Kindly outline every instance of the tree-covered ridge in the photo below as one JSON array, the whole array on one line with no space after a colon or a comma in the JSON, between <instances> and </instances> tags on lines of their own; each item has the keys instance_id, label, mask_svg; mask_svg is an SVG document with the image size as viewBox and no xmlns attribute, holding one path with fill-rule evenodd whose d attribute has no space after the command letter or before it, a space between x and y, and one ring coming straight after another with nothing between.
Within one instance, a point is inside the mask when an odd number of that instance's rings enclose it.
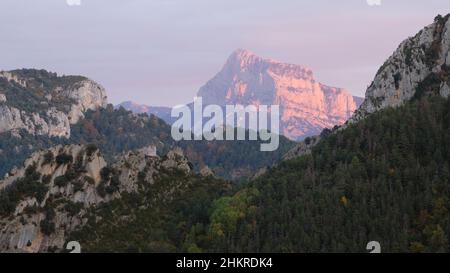
<instances>
[{"instance_id":1,"label":"tree-covered ridge","mask_svg":"<svg viewBox=\"0 0 450 273\"><path fill-rule=\"evenodd\" d=\"M294 142L281 135L279 141L279 148L271 152L261 152L260 149L262 141L250 141L246 140L238 141L236 140L232 141L222 140L208 141L204 140L200 141L183 141L176 143L185 150L186 155L195 165L199 170L206 165L218 176L234 180L244 180L252 177L261 169L273 166L277 162L291 149L295 146ZM245 133L248 139L249 132L248 129ZM235 135L238 131L244 129L235 129Z\"/></svg>"},{"instance_id":2,"label":"tree-covered ridge","mask_svg":"<svg viewBox=\"0 0 450 273\"><path fill-rule=\"evenodd\" d=\"M66 112L70 111L70 105L74 103L74 100L64 96L60 96L59 91L72 87L76 87L75 85L80 82L87 79L87 78L80 76L59 76L55 73L49 72L45 70L24 69L6 72L19 80L17 81L11 81L4 77L0 77L0 93L6 94L7 100L7 105L28 112L35 112L39 113L53 107L61 111ZM21 84L22 81L27 84Z\"/></svg>"},{"instance_id":3,"label":"tree-covered ridge","mask_svg":"<svg viewBox=\"0 0 450 273\"><path fill-rule=\"evenodd\" d=\"M70 142L78 144L87 144L91 143L98 146L107 159L112 160L114 156L124 152L141 148L145 146L152 145L157 146L159 153L164 154L175 144L170 135L170 126L160 119L154 116L149 116L145 114L136 115L122 108L115 110L111 104L106 107L93 111L89 111L85 114L85 118L71 127L71 135Z\"/></svg>"},{"instance_id":4,"label":"tree-covered ridge","mask_svg":"<svg viewBox=\"0 0 450 273\"><path fill-rule=\"evenodd\" d=\"M0 133L0 177L2 177L15 167L20 167L23 163L33 152L61 144L66 144L68 139L57 138L59 137L38 136L32 135L23 130L16 132L10 132Z\"/></svg>"},{"instance_id":5,"label":"tree-covered ridge","mask_svg":"<svg viewBox=\"0 0 450 273\"><path fill-rule=\"evenodd\" d=\"M262 168L271 166L281 158L295 143L280 135L279 150L272 152L260 152L260 141L185 141L175 142L171 136L171 127L162 120L153 115L141 114L137 115L123 108L115 109L110 104L106 107L87 111L84 118L77 123L71 126L71 136L68 140L54 137L50 138L45 136L33 136L24 131L17 133L8 132L0 134L0 176L10 171L13 166L20 166L27 157L33 152L40 149L46 149L58 144L94 144L99 147L103 155L110 161L117 155L126 151L137 149L150 145L156 145L159 155L164 155L167 151L177 146L184 149L188 157L194 164L197 170L205 166L210 167L218 176L237 179L249 177Z\"/></svg>"},{"instance_id":6,"label":"tree-covered ridge","mask_svg":"<svg viewBox=\"0 0 450 273\"><path fill-rule=\"evenodd\" d=\"M27 88L34 89L40 88L44 90L51 91L58 87L69 87L77 83L89 79L83 76L65 75L59 75L56 73L45 70L29 69L16 69L9 72L15 75L21 79L27 79Z\"/></svg>"},{"instance_id":7,"label":"tree-covered ridge","mask_svg":"<svg viewBox=\"0 0 450 273\"><path fill-rule=\"evenodd\" d=\"M210 242L206 232L210 222L209 215L215 199L231 193L231 183L211 177L202 177L177 171L159 173L153 184L140 188L138 193L124 194L122 198L103 204L97 208L92 208L90 212L91 217L85 227L71 234L69 240L75 240L81 243L85 252L198 252L207 248ZM142 185L147 185L143 180Z\"/></svg>"},{"instance_id":8,"label":"tree-covered ridge","mask_svg":"<svg viewBox=\"0 0 450 273\"><path fill-rule=\"evenodd\" d=\"M23 121L27 124L33 123L32 115L39 114L49 125L55 117L46 114L49 109L54 108L67 114L71 111L74 101L66 95L66 91L75 89L88 78L78 76L59 76L55 73L43 70L29 69L22 69L5 72L0 72L0 94L4 95L5 100L0 102L0 108L6 111L6 116L11 117L10 109L14 108L19 111L14 112L17 117L10 120L6 119L8 131L0 132L0 177L10 171L14 166L20 167L25 159L33 152L42 149L46 149L58 144L94 144L98 146L106 158L110 161L117 155L126 151L137 149L150 145L156 145L159 155L164 155L167 151L176 146L182 147L186 152L190 160L194 163L197 171L208 165L218 176L235 179L250 177L260 169L272 165L282 157L295 143L280 136L280 148L273 152L260 152L260 141L187 141L175 142L171 137L171 127L155 116L144 114L136 115L122 108L114 110L112 106L86 111L76 124L58 124L63 126L69 139L65 139L38 134L34 134L42 125L37 126L31 130L23 130L26 126L20 124L20 113L24 116L30 116L29 120Z\"/></svg>"},{"instance_id":9,"label":"tree-covered ridge","mask_svg":"<svg viewBox=\"0 0 450 273\"><path fill-rule=\"evenodd\" d=\"M47 149L58 144L94 144L99 147L106 159L112 161L114 156L126 151L137 149L151 144L157 146L161 154L165 154L169 148L174 146L170 134L170 127L161 120L153 116L149 117L146 115L135 115L130 112L123 109L114 110L110 104L108 107L99 109L94 111L90 110L85 114L85 118L81 119L78 123L71 126L71 137L68 139L44 136L35 136L28 133L23 130L15 133L7 132L0 134L0 174L2 175L10 170L15 166L20 167L25 159L35 151L43 149Z\"/></svg>"},{"instance_id":10,"label":"tree-covered ridge","mask_svg":"<svg viewBox=\"0 0 450 273\"><path fill-rule=\"evenodd\" d=\"M397 109L390 108L379 112L358 123L325 138L314 149L312 154L281 163L266 175L249 184L248 188L231 198L227 197L222 202L220 217L215 217L214 240L213 251L252 252L364 252L367 243L374 240L380 242L383 252L445 252L449 250L450 222L449 205L450 179L450 100L434 97L414 101ZM216 210L211 217L217 214Z\"/></svg>"},{"instance_id":11,"label":"tree-covered ridge","mask_svg":"<svg viewBox=\"0 0 450 273\"><path fill-rule=\"evenodd\" d=\"M282 162L263 176L253 181L234 194L231 189L226 190L211 178L189 178L180 174L172 173L160 178L150 192L144 192L96 211L105 221L91 222L85 229L73 234L73 238L86 245L86 251L123 251L156 252L166 251L209 252L365 252L368 241L380 241L383 252L445 252L449 250L450 220L449 206L450 178L450 99L434 97L417 100L395 109L389 108L372 115L356 124L325 137L313 150L312 154ZM167 189L178 185L186 185L168 200L163 193L175 192ZM141 200L154 200L149 207L138 209Z\"/></svg>"}]
</instances>

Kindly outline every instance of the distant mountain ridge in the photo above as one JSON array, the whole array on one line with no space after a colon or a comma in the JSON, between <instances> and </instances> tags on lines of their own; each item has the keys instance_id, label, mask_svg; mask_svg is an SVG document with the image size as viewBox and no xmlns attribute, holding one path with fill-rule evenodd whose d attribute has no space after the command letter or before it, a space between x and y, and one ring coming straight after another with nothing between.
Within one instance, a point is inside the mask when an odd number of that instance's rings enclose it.
<instances>
[{"instance_id":1,"label":"distant mountain ridge","mask_svg":"<svg viewBox=\"0 0 450 273\"><path fill-rule=\"evenodd\" d=\"M134 113L146 113L150 115L154 115L161 119L170 124L174 122L174 121L171 117L171 109L170 107L158 106L150 106L143 104L139 104L132 101L125 101L115 106L116 109L119 109L121 107L125 108L126 110L131 111Z\"/></svg>"},{"instance_id":2,"label":"distant mountain ridge","mask_svg":"<svg viewBox=\"0 0 450 273\"><path fill-rule=\"evenodd\" d=\"M351 96L346 89L327 86L318 82L315 78L311 69L298 65L282 63L271 59L264 59L247 50L237 49L228 59L221 71L203 86L199 90L197 96L203 98L204 105L213 104L224 106L229 104L254 105L280 105L281 123L280 133L291 139L298 140L309 136L318 134L325 128L330 128L343 123L349 118L362 102L362 98ZM127 102L119 105L129 110L146 112L157 115L166 121L170 123L170 108L157 108L134 104Z\"/></svg>"}]
</instances>

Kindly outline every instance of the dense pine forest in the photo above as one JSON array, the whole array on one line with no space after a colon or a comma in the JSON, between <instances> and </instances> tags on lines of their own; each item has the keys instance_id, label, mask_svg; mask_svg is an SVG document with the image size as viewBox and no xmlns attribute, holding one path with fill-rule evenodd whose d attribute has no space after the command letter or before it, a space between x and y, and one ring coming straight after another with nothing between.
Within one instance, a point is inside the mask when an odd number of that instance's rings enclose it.
<instances>
[{"instance_id":1,"label":"dense pine forest","mask_svg":"<svg viewBox=\"0 0 450 273\"><path fill-rule=\"evenodd\" d=\"M444 252L449 250L450 222L449 205L450 171L450 99L434 97L413 101L397 109L386 109L321 141L311 155L284 162L263 177L251 183L247 188L230 199L226 198L218 202L219 206L212 216L211 230L219 240L214 250L256 252L364 252L367 243L374 240L380 242L383 252ZM224 214L229 217L217 217Z\"/></svg>"},{"instance_id":2,"label":"dense pine forest","mask_svg":"<svg viewBox=\"0 0 450 273\"><path fill-rule=\"evenodd\" d=\"M188 178L189 189L164 203L152 203L151 208L134 210L130 203L124 199L101 211L107 221L92 222L82 230L72 235L74 239L88 242L86 251L112 250L121 251L254 252L366 252L366 244L370 241L380 241L383 252L445 252L449 250L450 220L449 208L450 172L450 99L435 97L412 101L401 107L385 109L360 122L328 136L315 147L312 154L280 163L265 175L249 183L239 190L231 190L231 185L211 178ZM169 187L181 178L168 176L159 183L160 187ZM148 200L145 194L137 200ZM120 216L129 215L126 220Z\"/></svg>"}]
</instances>

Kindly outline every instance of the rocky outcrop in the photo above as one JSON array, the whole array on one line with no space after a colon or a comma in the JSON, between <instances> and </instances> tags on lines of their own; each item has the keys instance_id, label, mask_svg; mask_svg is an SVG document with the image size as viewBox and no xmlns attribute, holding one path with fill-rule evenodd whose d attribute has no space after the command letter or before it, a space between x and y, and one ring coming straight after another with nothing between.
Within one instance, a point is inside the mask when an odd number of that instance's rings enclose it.
<instances>
[{"instance_id":1,"label":"rocky outcrop","mask_svg":"<svg viewBox=\"0 0 450 273\"><path fill-rule=\"evenodd\" d=\"M45 112L41 113L36 112L32 113L17 109L17 108L4 105L0 105L0 133L10 131L23 129L32 134L39 135L44 135L60 137L70 137L70 121L66 113L59 111L54 108L47 109Z\"/></svg>"},{"instance_id":2,"label":"rocky outcrop","mask_svg":"<svg viewBox=\"0 0 450 273\"><path fill-rule=\"evenodd\" d=\"M107 100L104 88L92 81L83 77L65 76L59 77L55 74L49 73L45 71L29 70L16 70L18 71L0 72L0 133L16 130L24 130L31 134L38 135L43 135L68 138L70 135L70 124L74 124L78 122L80 118L84 117L84 112L107 106Z\"/></svg>"},{"instance_id":3,"label":"rocky outcrop","mask_svg":"<svg viewBox=\"0 0 450 273\"><path fill-rule=\"evenodd\" d=\"M440 16L436 17L434 23L426 27L414 36L402 42L398 48L394 53L383 65L377 73L372 83L367 89L365 99L358 110L354 114L343 126L337 127L330 131L324 130L326 134L343 129L349 124L357 122L375 112L388 107L397 107L414 98L430 95L439 95L445 97L450 96L450 14L444 17ZM320 136L312 138L308 143L301 142L284 156L285 160L311 153L312 148L319 142Z\"/></svg>"},{"instance_id":4,"label":"rocky outcrop","mask_svg":"<svg viewBox=\"0 0 450 273\"><path fill-rule=\"evenodd\" d=\"M83 80L75 85L71 88L60 90L61 95L66 96L74 100L76 103L71 105L71 109L69 113L69 119L72 124L77 123L80 118L84 117L83 113L89 110L94 110L100 107L106 107L107 103L107 99L106 92L104 88L98 84L90 80Z\"/></svg>"},{"instance_id":5,"label":"rocky outcrop","mask_svg":"<svg viewBox=\"0 0 450 273\"><path fill-rule=\"evenodd\" d=\"M97 204L103 200L96 191L96 187L100 182L98 178L101 169L107 165L97 150L87 153L86 147L79 145L72 145L68 146L58 146L49 150L35 153L25 162L24 167L0 182L0 197L9 196L2 204L0 223L0 252L27 252L50 251L55 247L62 249L67 233L76 227L85 223L87 219L83 219L83 211L93 204ZM9 211L4 208L8 206L6 202L10 202L9 206L14 209ZM25 184L35 185L28 190ZM17 191L17 196L11 195L12 191Z\"/></svg>"},{"instance_id":6,"label":"rocky outcrop","mask_svg":"<svg viewBox=\"0 0 450 273\"><path fill-rule=\"evenodd\" d=\"M350 122L355 122L374 112L387 107L396 107L413 98L429 94L439 94L443 96L449 96L450 84L450 14L444 17L438 15L432 24L426 27L413 37L408 39L401 43L397 50L388 59L378 71L371 85L367 90L364 102L355 114L350 120Z\"/></svg>"},{"instance_id":7,"label":"rocky outcrop","mask_svg":"<svg viewBox=\"0 0 450 273\"><path fill-rule=\"evenodd\" d=\"M23 79L19 77L19 76L12 72L4 71L0 71L0 76L1 78L5 78L7 81L11 81L25 88L27 87L26 80Z\"/></svg>"},{"instance_id":8,"label":"rocky outcrop","mask_svg":"<svg viewBox=\"0 0 450 273\"><path fill-rule=\"evenodd\" d=\"M86 224L90 215L89 210L101 204L122 197L122 193L136 193L144 188L151 187L158 175L176 170L187 174L191 173L191 166L180 150L172 151L162 158L148 154L148 149L127 152L117 158L114 164L108 165L96 147L91 145L70 145L55 147L51 149L34 153L25 163L23 168L12 171L5 179L0 181L0 252L36 252L63 251L65 244L70 233Z\"/></svg>"},{"instance_id":9,"label":"rocky outcrop","mask_svg":"<svg viewBox=\"0 0 450 273\"><path fill-rule=\"evenodd\" d=\"M288 160L297 157L310 154L312 153L312 148L320 141L321 137L319 136L312 136L314 137L310 137L299 143L296 146L290 150L283 156L283 160Z\"/></svg>"},{"instance_id":10,"label":"rocky outcrop","mask_svg":"<svg viewBox=\"0 0 450 273\"><path fill-rule=\"evenodd\" d=\"M139 153L140 152L146 156L151 157L157 157L157 150L156 146L152 145L139 149Z\"/></svg>"},{"instance_id":11,"label":"rocky outcrop","mask_svg":"<svg viewBox=\"0 0 450 273\"><path fill-rule=\"evenodd\" d=\"M203 166L205 167L201 168L199 174L204 177L214 176L214 172L207 166Z\"/></svg>"}]
</instances>

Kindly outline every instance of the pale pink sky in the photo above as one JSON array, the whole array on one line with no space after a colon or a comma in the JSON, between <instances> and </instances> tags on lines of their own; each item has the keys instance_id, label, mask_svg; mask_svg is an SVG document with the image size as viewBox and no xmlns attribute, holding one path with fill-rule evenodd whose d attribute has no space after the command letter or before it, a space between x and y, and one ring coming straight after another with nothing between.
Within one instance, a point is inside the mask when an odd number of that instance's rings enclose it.
<instances>
[{"instance_id":1,"label":"pale pink sky","mask_svg":"<svg viewBox=\"0 0 450 273\"><path fill-rule=\"evenodd\" d=\"M90 77L106 87L111 102L116 103L127 100L153 105L172 105L190 101L200 87L221 68L229 54L237 48L246 48L263 57L312 67L319 82L349 89L352 94L362 96L378 68L406 37L413 35L423 27L431 23L436 15L450 13L450 0L383 0L381 6L368 6L365 0L141 0L82 0L82 6L68 6L65 0L1 0L0 5L0 70L20 68L42 68L65 74L80 74Z\"/></svg>"}]
</instances>

